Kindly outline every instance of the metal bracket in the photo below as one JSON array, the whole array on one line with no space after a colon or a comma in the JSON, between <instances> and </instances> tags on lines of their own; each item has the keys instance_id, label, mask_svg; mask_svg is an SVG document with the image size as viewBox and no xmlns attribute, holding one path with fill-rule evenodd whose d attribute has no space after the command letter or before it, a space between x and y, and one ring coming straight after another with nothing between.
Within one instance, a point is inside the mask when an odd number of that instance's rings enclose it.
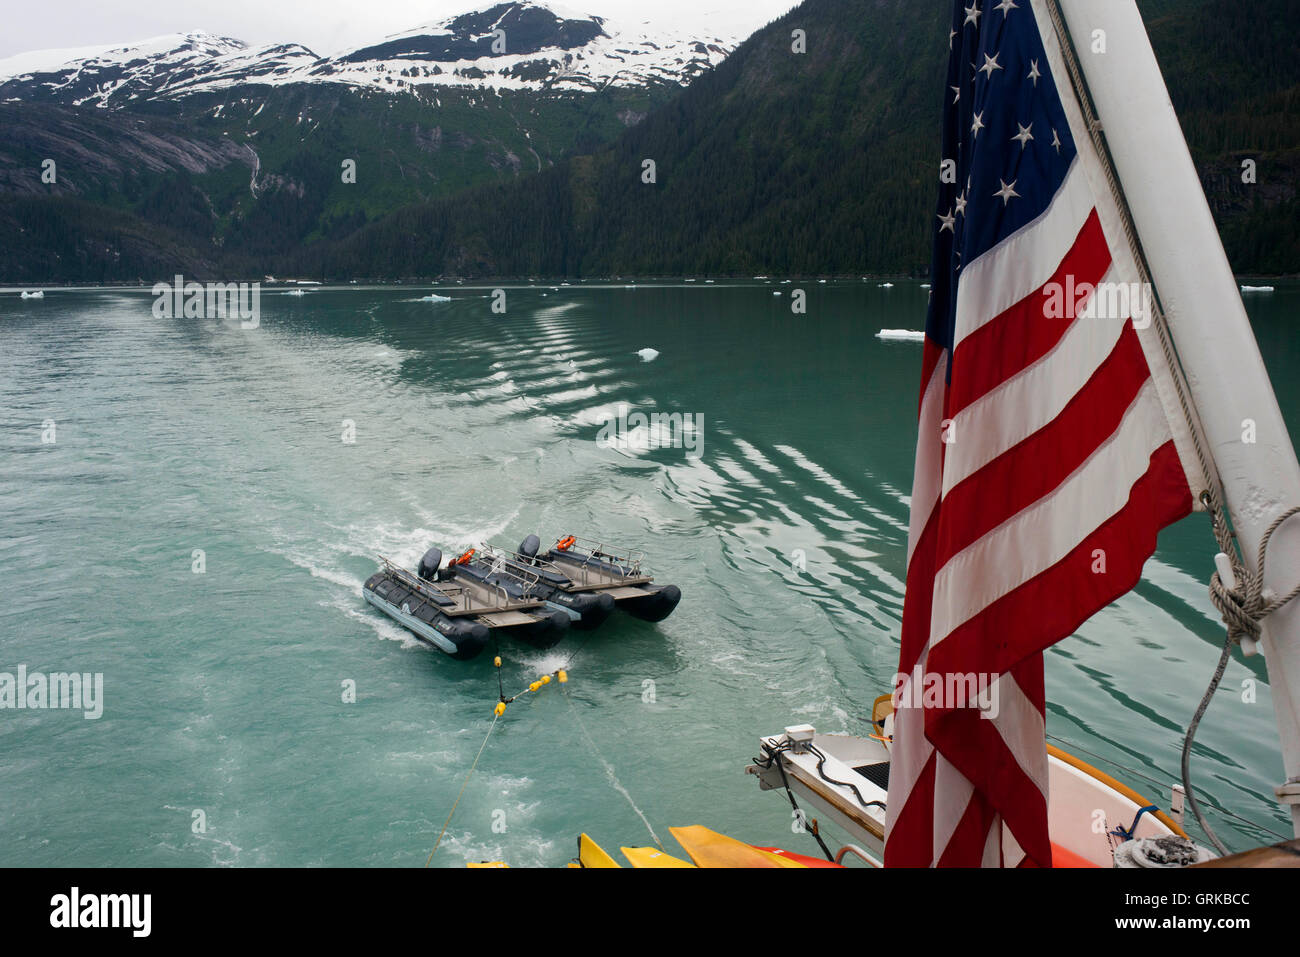
<instances>
[{"instance_id":1,"label":"metal bracket","mask_svg":"<svg viewBox=\"0 0 1300 957\"><path fill-rule=\"evenodd\" d=\"M1284 805L1300 805L1300 778L1287 781L1275 788L1275 793L1279 802Z\"/></svg>"}]
</instances>

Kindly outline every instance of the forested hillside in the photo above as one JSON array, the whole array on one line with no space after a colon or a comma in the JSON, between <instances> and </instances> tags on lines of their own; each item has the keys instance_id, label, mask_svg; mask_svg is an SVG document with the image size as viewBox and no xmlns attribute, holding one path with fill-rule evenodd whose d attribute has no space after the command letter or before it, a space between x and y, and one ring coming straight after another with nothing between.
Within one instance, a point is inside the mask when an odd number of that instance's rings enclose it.
<instances>
[{"instance_id":1,"label":"forested hillside","mask_svg":"<svg viewBox=\"0 0 1300 957\"><path fill-rule=\"evenodd\" d=\"M260 145L301 189L279 189L272 202L236 202L250 169L235 162L216 175L177 173L151 187L158 195L125 203L99 197L112 211L97 219L90 203L0 199L0 226L10 238L0 255L0 279L151 279L183 267L187 273L304 275L320 279L421 278L923 274L927 272L949 7L944 0L809 0L750 38L728 58L611 141L609 127L584 131L576 125L555 135L551 155L575 143L576 153L538 172L514 171L485 185L426 192L440 160L404 152L401 139L372 150L383 177L358 194L377 198L359 207L332 201L333 153L270 131ZM1300 41L1294 28L1296 0L1144 0L1141 9L1233 266L1244 274L1300 274ZM350 142L365 142L364 117L339 110L330 120ZM202 211L215 207L241 211L202 228ZM611 121L614 110L603 108L565 122ZM1242 161L1256 163L1256 183L1242 182ZM804 32L806 51L792 50L795 30Z\"/></svg>"},{"instance_id":2,"label":"forested hillside","mask_svg":"<svg viewBox=\"0 0 1300 957\"><path fill-rule=\"evenodd\" d=\"M398 212L342 242L307 251L294 262L324 276L555 276L925 273L939 144L939 83L946 55L947 4L896 0L810 0L749 40L722 65L607 148L579 157L513 187L484 189ZM1300 273L1300 70L1300 43L1294 30L1278 28L1296 11L1293 0L1263 0L1246 8L1229 0L1156 0L1140 5L1234 267L1244 273ZM806 31L807 53L791 52L792 30ZM1257 163L1257 183L1242 183L1242 159ZM644 160L655 160L657 182L643 183Z\"/></svg>"}]
</instances>

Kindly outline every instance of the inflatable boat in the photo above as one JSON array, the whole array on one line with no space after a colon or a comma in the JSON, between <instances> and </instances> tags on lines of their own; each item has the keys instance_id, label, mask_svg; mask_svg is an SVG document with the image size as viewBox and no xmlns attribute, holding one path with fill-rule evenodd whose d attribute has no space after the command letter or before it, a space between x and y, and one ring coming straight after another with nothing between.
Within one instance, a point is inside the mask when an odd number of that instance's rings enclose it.
<instances>
[{"instance_id":1,"label":"inflatable boat","mask_svg":"<svg viewBox=\"0 0 1300 957\"><path fill-rule=\"evenodd\" d=\"M507 633L540 648L551 647L565 635L571 620L568 614L551 608L542 600L493 582L476 580L473 576L457 574L457 569L469 563L473 550L442 566L442 552L432 547L422 558L414 574L380 557L384 567L363 584L364 600L412 632L415 636L456 659L468 660L482 652L491 639Z\"/></svg>"},{"instance_id":2,"label":"inflatable boat","mask_svg":"<svg viewBox=\"0 0 1300 957\"><path fill-rule=\"evenodd\" d=\"M502 588L513 597L539 599L553 610L563 613L569 618L571 627L582 630L593 630L606 620L615 609L616 602L613 596L604 591L567 591L571 580L545 562L530 563L521 559L520 553L508 553L488 545L483 545L472 551L470 561L452 566L452 572L456 577L478 581L486 585ZM528 541L537 542L536 536L530 536Z\"/></svg>"},{"instance_id":3,"label":"inflatable boat","mask_svg":"<svg viewBox=\"0 0 1300 957\"><path fill-rule=\"evenodd\" d=\"M536 535L528 535L516 552L503 555L504 559L522 573L535 575L539 583L534 594L546 595L546 601L565 608L569 602L589 602L594 599L604 608L604 599L611 599L614 607L646 621L658 622L670 615L680 601L681 591L676 585L656 585L652 576L643 569L643 558L639 553L567 535L561 538L543 555L539 555L540 541ZM593 624L576 627L593 627L605 618L600 616Z\"/></svg>"}]
</instances>

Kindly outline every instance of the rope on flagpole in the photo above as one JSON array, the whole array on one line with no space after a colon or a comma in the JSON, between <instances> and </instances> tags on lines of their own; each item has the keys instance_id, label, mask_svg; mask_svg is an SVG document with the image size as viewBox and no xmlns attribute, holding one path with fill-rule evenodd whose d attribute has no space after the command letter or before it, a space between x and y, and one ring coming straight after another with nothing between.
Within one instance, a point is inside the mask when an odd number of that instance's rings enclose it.
<instances>
[{"instance_id":1,"label":"rope on flagpole","mask_svg":"<svg viewBox=\"0 0 1300 957\"><path fill-rule=\"evenodd\" d=\"M1048 0L1047 5L1057 36L1058 42L1085 125L1119 214L1119 218L1144 289L1151 290L1152 327L1156 333L1202 474L1206 491L1200 495L1201 501L1208 492L1216 503L1221 500L1221 486L1216 471L1204 449L1199 419L1188 396L1181 365L1169 332L1167 319L1159 302L1159 293L1151 279L1150 272L1123 189L1119 183L1101 122L1097 114L1059 5L1059 0Z\"/></svg>"},{"instance_id":2,"label":"rope on flagpole","mask_svg":"<svg viewBox=\"0 0 1300 957\"><path fill-rule=\"evenodd\" d=\"M1227 626L1227 639L1215 673L1188 728L1182 753L1182 779L1189 805L1199 825L1222 854L1230 853L1203 818L1190 781L1190 753L1196 730L1224 674L1233 644L1245 637L1252 641L1259 638L1262 619L1300 595L1300 584L1282 599L1264 599L1263 579L1267 545L1275 530L1286 520L1300 511L1300 506L1287 509L1272 522L1259 543L1255 571L1247 569L1238 551L1236 534L1228 525L1221 480L1205 449L1198 415L1189 397L1182 369L1136 229L1113 163L1100 119L1097 115L1058 1L1047 0L1046 4L1083 119L1119 213L1120 221L1144 288L1152 290L1152 322L1204 481L1204 488L1196 498L1210 515L1212 531L1235 581L1226 583L1216 569L1209 583L1210 598Z\"/></svg>"}]
</instances>

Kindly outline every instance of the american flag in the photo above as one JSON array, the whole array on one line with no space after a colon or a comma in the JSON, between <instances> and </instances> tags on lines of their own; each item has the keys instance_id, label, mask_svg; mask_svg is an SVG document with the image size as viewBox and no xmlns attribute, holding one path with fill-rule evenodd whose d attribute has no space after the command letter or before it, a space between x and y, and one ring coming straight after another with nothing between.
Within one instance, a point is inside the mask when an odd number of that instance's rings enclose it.
<instances>
[{"instance_id":1,"label":"american flag","mask_svg":"<svg viewBox=\"0 0 1300 957\"><path fill-rule=\"evenodd\" d=\"M944 169L934 227L931 297L926 325L897 699L914 705L896 710L887 817L886 866L1050 866L1043 651L1136 584L1159 530L1191 511L1195 471L1182 420L1171 413L1170 375L1147 319L1112 296L1096 316L1078 315L1098 283L1132 285L1141 275L1072 88L1046 0L957 0L951 25L943 121ZM993 676L997 717L961 697L959 676Z\"/></svg>"}]
</instances>

